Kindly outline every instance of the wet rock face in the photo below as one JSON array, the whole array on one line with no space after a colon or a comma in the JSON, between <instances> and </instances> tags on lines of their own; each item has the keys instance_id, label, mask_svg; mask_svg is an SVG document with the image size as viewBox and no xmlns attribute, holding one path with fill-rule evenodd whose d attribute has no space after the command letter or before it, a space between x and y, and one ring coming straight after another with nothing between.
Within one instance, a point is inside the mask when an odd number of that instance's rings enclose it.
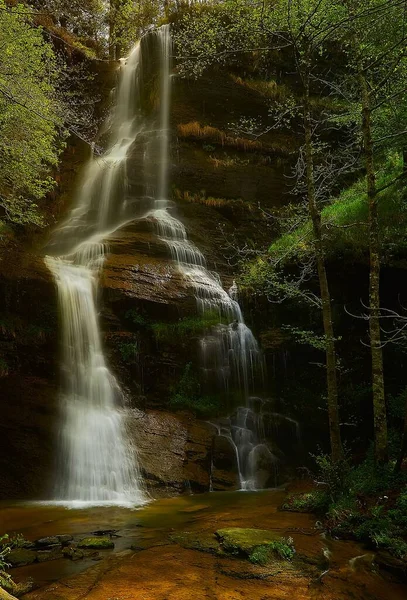
<instances>
[{"instance_id":1,"label":"wet rock face","mask_svg":"<svg viewBox=\"0 0 407 600\"><path fill-rule=\"evenodd\" d=\"M197 339L174 340L167 344L154 338L150 324L157 322L174 322L186 316L196 316L196 304L193 291L172 263L168 249L159 239L148 217L139 191L135 155L133 168L129 163L130 188L134 196L134 221L119 229L106 240L109 249L100 280L101 322L109 363L124 389L132 407L146 409L147 413L133 418L131 427L140 453L148 486L155 494L160 489L176 492L208 490L211 484L214 490L234 489L239 485L234 448L218 438L213 443L213 427L195 419L165 412L171 392L178 383L187 362L199 363ZM43 255L53 249L42 244L49 232L37 236L31 246L17 243L0 252L0 395L6 405L0 421L0 498L49 499L55 465L59 414L59 334L57 299L54 282L43 262ZM214 151L204 140L180 139L177 125L195 120L225 130L225 106L229 107L228 122L250 110L259 115L265 106L262 98L220 75L216 81L206 80L200 83L175 82L172 112L171 183L179 192L173 194L174 209L185 224L190 238L206 256L209 268L220 272L225 288L230 287L234 275L224 255L225 237L237 232L244 237L270 237L262 212L256 208L259 199L279 204L283 177L279 157L251 153L218 145ZM62 219L72 198L76 175L87 155L87 148L72 144L66 151L57 190L50 199L50 223ZM137 310L150 325L130 326L125 314ZM103 92L112 86L111 71L104 77ZM222 202L212 205L204 199L209 195L222 198ZM199 194L193 202L185 193Z\"/></svg>"},{"instance_id":2,"label":"wet rock face","mask_svg":"<svg viewBox=\"0 0 407 600\"><path fill-rule=\"evenodd\" d=\"M41 258L14 246L0 253L0 390L2 416L0 420L0 498L45 498L49 489L54 458L54 440L57 413L57 401L58 345L55 333L57 329L57 315L56 298L53 281Z\"/></svg>"},{"instance_id":3,"label":"wet rock face","mask_svg":"<svg viewBox=\"0 0 407 600\"><path fill-rule=\"evenodd\" d=\"M220 490L234 489L239 488L239 477L236 454L236 450L229 439L223 436L217 436L213 439L213 456L212 479L212 486L215 491Z\"/></svg>"},{"instance_id":4,"label":"wet rock face","mask_svg":"<svg viewBox=\"0 0 407 600\"><path fill-rule=\"evenodd\" d=\"M105 260L101 282L105 298L108 303L113 303L121 299L131 299L159 305L170 305L182 312L184 303L191 303L191 294L187 292L187 286L182 276L172 264L169 258L169 251L164 243L160 242L157 236L144 230L144 220L134 222L112 234L107 240L109 252Z\"/></svg>"},{"instance_id":5,"label":"wet rock face","mask_svg":"<svg viewBox=\"0 0 407 600\"><path fill-rule=\"evenodd\" d=\"M130 431L138 449L139 459L148 490L153 495L173 493L209 491L211 481L211 461L216 462L218 449L213 446L215 428L211 425L197 420L190 416L179 414L175 415L160 411L148 411L144 413L134 410L129 427ZM212 473L212 482L214 489L233 489L237 487L236 477L232 476L228 477L227 473L214 469Z\"/></svg>"}]
</instances>

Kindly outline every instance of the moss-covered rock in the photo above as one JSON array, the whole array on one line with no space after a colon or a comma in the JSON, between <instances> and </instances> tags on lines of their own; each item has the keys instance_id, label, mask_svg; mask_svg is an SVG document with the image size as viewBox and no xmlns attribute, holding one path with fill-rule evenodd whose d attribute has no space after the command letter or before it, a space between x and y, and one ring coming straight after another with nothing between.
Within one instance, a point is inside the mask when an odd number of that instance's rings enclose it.
<instances>
[{"instance_id":1,"label":"moss-covered rock","mask_svg":"<svg viewBox=\"0 0 407 600\"><path fill-rule=\"evenodd\" d=\"M73 561L80 560L84 558L85 554L83 551L74 547L65 547L62 552L64 557L68 558Z\"/></svg>"},{"instance_id":2,"label":"moss-covered rock","mask_svg":"<svg viewBox=\"0 0 407 600\"><path fill-rule=\"evenodd\" d=\"M237 528L236 528L229 528L216 531L216 535L225 551L231 554L238 555L244 555L249 556L255 548L275 542L279 540L279 536L271 530Z\"/></svg>"},{"instance_id":3,"label":"moss-covered rock","mask_svg":"<svg viewBox=\"0 0 407 600\"><path fill-rule=\"evenodd\" d=\"M57 560L64 557L63 556L62 547L56 547L56 548L44 550L39 550L37 553L37 558L38 562L43 562L51 560Z\"/></svg>"},{"instance_id":4,"label":"moss-covered rock","mask_svg":"<svg viewBox=\"0 0 407 600\"><path fill-rule=\"evenodd\" d=\"M90 537L82 539L78 544L78 548L91 549L109 549L114 548L114 544L112 540L107 537L102 536L100 537Z\"/></svg>"},{"instance_id":5,"label":"moss-covered rock","mask_svg":"<svg viewBox=\"0 0 407 600\"><path fill-rule=\"evenodd\" d=\"M37 557L36 552L22 548L17 548L12 550L7 556L7 562L13 567L23 566L31 564L36 561Z\"/></svg>"},{"instance_id":6,"label":"moss-covered rock","mask_svg":"<svg viewBox=\"0 0 407 600\"><path fill-rule=\"evenodd\" d=\"M61 545L61 542L58 536L48 536L50 537L46 537L36 540L35 545L41 548L46 548Z\"/></svg>"}]
</instances>

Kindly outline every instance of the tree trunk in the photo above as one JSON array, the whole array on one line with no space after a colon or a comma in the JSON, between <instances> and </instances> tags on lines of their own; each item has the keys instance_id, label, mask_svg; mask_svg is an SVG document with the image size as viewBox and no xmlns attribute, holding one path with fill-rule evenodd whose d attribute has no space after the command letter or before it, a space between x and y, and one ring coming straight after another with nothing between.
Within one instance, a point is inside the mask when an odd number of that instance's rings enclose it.
<instances>
[{"instance_id":1,"label":"tree trunk","mask_svg":"<svg viewBox=\"0 0 407 600\"><path fill-rule=\"evenodd\" d=\"M401 447L399 456L396 463L394 471L396 473L400 473L403 461L407 454L407 391L406 393L406 403L405 412L404 427L403 431Z\"/></svg>"},{"instance_id":2,"label":"tree trunk","mask_svg":"<svg viewBox=\"0 0 407 600\"><path fill-rule=\"evenodd\" d=\"M384 387L383 360L381 341L380 318L380 244L378 210L378 204L376 188L376 180L374 166L374 150L373 146L370 99L368 86L361 62L359 60L358 69L358 75L362 105L362 123L363 151L365 163L367 186L367 192L369 216L369 243L370 265L369 294L369 326L372 368L372 380L374 427L375 459L377 464L387 463L388 457L387 432L387 420Z\"/></svg>"},{"instance_id":3,"label":"tree trunk","mask_svg":"<svg viewBox=\"0 0 407 600\"><path fill-rule=\"evenodd\" d=\"M314 242L322 306L322 315L325 339L327 386L327 397L331 452L333 462L338 462L343 459L343 449L341 441L339 418L336 363L335 343L332 318L331 300L327 277L323 244L322 235L321 216L316 201L314 179L314 163L312 141L312 129L309 99L309 76L305 73L304 82L305 93L304 104L304 125L307 192L308 205L313 227Z\"/></svg>"}]
</instances>

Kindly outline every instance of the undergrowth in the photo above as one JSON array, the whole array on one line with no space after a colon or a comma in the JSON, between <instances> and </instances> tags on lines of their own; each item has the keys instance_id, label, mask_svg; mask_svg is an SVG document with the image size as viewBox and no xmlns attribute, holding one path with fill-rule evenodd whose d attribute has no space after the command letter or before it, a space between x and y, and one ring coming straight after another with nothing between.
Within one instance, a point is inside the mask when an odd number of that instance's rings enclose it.
<instances>
[{"instance_id":1,"label":"undergrowth","mask_svg":"<svg viewBox=\"0 0 407 600\"><path fill-rule=\"evenodd\" d=\"M293 540L290 536L289 538L284 538L256 547L249 556L249 561L257 565L265 566L275 555L284 560L291 560L295 553Z\"/></svg>"},{"instance_id":2,"label":"undergrowth","mask_svg":"<svg viewBox=\"0 0 407 600\"><path fill-rule=\"evenodd\" d=\"M325 526L331 535L347 539L355 539L374 549L384 549L397 558L407 560L407 473L394 473L394 464L392 460L387 466L375 467L373 450L370 450L365 460L357 466L341 465L342 475L338 478L337 469L326 455L316 457L319 461L318 481L324 488L289 496L282 509L324 514Z\"/></svg>"},{"instance_id":3,"label":"undergrowth","mask_svg":"<svg viewBox=\"0 0 407 600\"><path fill-rule=\"evenodd\" d=\"M206 315L193 317L186 317L176 322L171 323L161 322L152 323L152 328L155 336L158 341L173 342L182 338L189 338L201 335L206 329L217 325L222 321L218 313L210 313Z\"/></svg>"},{"instance_id":4,"label":"undergrowth","mask_svg":"<svg viewBox=\"0 0 407 600\"><path fill-rule=\"evenodd\" d=\"M222 404L220 396L211 396L202 394L200 382L198 378L194 372L192 363L188 363L185 367L179 382L173 389L169 402L170 408L174 410L188 410L200 417L207 417L218 416L222 410Z\"/></svg>"}]
</instances>

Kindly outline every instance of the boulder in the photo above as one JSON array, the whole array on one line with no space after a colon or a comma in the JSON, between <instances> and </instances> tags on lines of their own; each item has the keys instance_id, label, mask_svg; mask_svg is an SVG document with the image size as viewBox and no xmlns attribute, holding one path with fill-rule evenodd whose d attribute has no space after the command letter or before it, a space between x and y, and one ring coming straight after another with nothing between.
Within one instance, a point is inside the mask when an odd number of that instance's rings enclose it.
<instances>
[{"instance_id":1,"label":"boulder","mask_svg":"<svg viewBox=\"0 0 407 600\"><path fill-rule=\"evenodd\" d=\"M69 544L73 539L73 538L71 535L67 534L62 534L64 535L59 535L55 536L59 539L60 544L64 546Z\"/></svg>"},{"instance_id":2,"label":"boulder","mask_svg":"<svg viewBox=\"0 0 407 600\"><path fill-rule=\"evenodd\" d=\"M37 560L37 553L33 551L22 548L18 548L12 550L7 556L7 561L12 567L16 567L23 566L31 564Z\"/></svg>"},{"instance_id":3,"label":"boulder","mask_svg":"<svg viewBox=\"0 0 407 600\"><path fill-rule=\"evenodd\" d=\"M77 548L73 547L65 547L62 551L64 557L68 558L73 561L80 560L84 558L85 557L85 553L81 550Z\"/></svg>"},{"instance_id":4,"label":"boulder","mask_svg":"<svg viewBox=\"0 0 407 600\"><path fill-rule=\"evenodd\" d=\"M57 546L61 545L61 542L58 536L49 536L51 537L46 537L36 540L35 543L37 547L46 548Z\"/></svg>"}]
</instances>

